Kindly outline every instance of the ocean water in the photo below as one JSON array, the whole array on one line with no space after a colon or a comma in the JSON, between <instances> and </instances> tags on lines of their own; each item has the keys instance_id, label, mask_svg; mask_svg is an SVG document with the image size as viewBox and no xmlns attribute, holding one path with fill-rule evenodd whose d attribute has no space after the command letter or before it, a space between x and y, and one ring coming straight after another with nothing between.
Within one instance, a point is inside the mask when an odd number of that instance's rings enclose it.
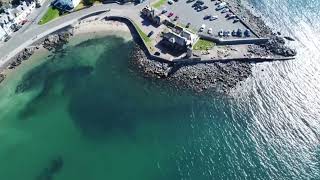
<instances>
[{"instance_id":1,"label":"ocean water","mask_svg":"<svg viewBox=\"0 0 320 180\"><path fill-rule=\"evenodd\" d=\"M130 65L129 56L133 43L116 36L109 36L81 41L75 40L62 50L48 57L45 53L33 57L32 62L26 63L8 77L0 86L0 180L7 180L96 180L100 179L133 180L167 179L171 180L252 179L320 179L320 96L319 74L320 61L319 1L298 1L252 0L248 2L255 7L256 12L266 14L265 19L272 27L297 39L289 45L297 48L299 54L295 61L279 62L255 64L252 76L229 95L218 95L214 97L200 97L191 93L175 90L162 81L145 79Z\"/></svg>"}]
</instances>

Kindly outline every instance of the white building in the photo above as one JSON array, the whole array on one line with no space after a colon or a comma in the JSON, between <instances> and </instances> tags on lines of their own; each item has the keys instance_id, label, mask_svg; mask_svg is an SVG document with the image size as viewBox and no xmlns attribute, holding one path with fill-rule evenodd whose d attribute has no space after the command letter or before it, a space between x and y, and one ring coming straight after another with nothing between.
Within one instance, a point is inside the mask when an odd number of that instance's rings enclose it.
<instances>
[{"instance_id":1,"label":"white building","mask_svg":"<svg viewBox=\"0 0 320 180\"><path fill-rule=\"evenodd\" d=\"M13 18L14 20L13 16L6 14L1 14L0 17L0 26L6 33L7 34L11 34L12 32L12 31L11 27L13 23Z\"/></svg>"},{"instance_id":2,"label":"white building","mask_svg":"<svg viewBox=\"0 0 320 180\"><path fill-rule=\"evenodd\" d=\"M0 28L0 41L4 40L6 36L6 34L5 30L1 27Z\"/></svg>"},{"instance_id":3,"label":"white building","mask_svg":"<svg viewBox=\"0 0 320 180\"><path fill-rule=\"evenodd\" d=\"M27 16L31 14L32 10L34 9L36 5L35 2L30 3L28 2L23 1L20 5L14 8L7 9L6 8L5 13L0 14L0 25L1 29L0 30L5 32L5 34L10 35L17 26L18 25L22 25L24 21L28 20L27 19ZM1 39L1 34L3 33L0 33L0 41Z\"/></svg>"},{"instance_id":4,"label":"white building","mask_svg":"<svg viewBox=\"0 0 320 180\"><path fill-rule=\"evenodd\" d=\"M14 23L19 24L21 24L25 19L26 21L27 16L31 14L32 11L35 7L35 2L33 2L29 4L27 4L24 0L21 5L17 6L14 10L15 17L14 22Z\"/></svg>"}]
</instances>

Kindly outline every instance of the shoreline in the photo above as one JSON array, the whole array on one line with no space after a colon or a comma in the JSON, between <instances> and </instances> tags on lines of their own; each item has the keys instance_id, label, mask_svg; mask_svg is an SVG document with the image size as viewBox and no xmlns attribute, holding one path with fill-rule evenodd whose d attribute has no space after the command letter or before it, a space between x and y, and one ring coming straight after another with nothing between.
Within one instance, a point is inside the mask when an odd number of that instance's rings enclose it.
<instances>
[{"instance_id":1,"label":"shoreline","mask_svg":"<svg viewBox=\"0 0 320 180\"><path fill-rule=\"evenodd\" d=\"M179 87L186 87L199 92L219 87L223 87L219 91L227 92L231 89L237 86L238 83L247 79L251 74L252 63L244 62L218 62L189 65L173 65L167 62L160 62L149 58L140 43L139 46L134 48L132 57L136 62L138 69L142 70L147 77L158 78L165 79L174 83ZM26 60L40 49L43 48L53 52L62 48L65 44L69 42L69 39L84 35L88 35L88 37L97 38L96 36L117 35L126 39L135 39L136 34L131 29L131 25L121 21L113 20L97 20L95 15L79 21L75 26L61 29L32 44L36 47L28 47L23 51L19 53L9 61L9 69L13 69L17 66L21 64L22 61ZM236 14L258 34L262 36L272 39L263 46L259 45L250 45L250 53L260 55L263 53L278 55L282 56L295 54L296 52L285 46L284 39L278 36L272 30L262 19L252 13L248 8L244 6L241 0L228 0L229 8ZM0 83L5 78L7 70L0 69ZM129 34L127 37L121 36L121 31ZM17 61L17 65L13 63Z\"/></svg>"},{"instance_id":2,"label":"shoreline","mask_svg":"<svg viewBox=\"0 0 320 180\"><path fill-rule=\"evenodd\" d=\"M4 65L0 67L0 83L2 83L10 73L16 70L26 62L23 61L28 61L34 55L45 52L50 52L54 53L54 51L61 49L65 44L69 43L71 39L77 39L79 38L83 40L82 38L88 39L95 38L102 36L115 35L123 38L127 41L131 40L132 36L129 29L125 23L114 21L99 21L85 20L87 21L82 21L72 28L63 28L33 43L7 61Z\"/></svg>"}]
</instances>

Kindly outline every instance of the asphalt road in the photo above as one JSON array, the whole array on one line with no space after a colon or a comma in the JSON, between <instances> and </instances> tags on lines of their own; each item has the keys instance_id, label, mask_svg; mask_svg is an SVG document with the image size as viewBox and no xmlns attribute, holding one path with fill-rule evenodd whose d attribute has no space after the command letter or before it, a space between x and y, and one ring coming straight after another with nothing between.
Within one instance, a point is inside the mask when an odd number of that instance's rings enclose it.
<instances>
[{"instance_id":1,"label":"asphalt road","mask_svg":"<svg viewBox=\"0 0 320 180\"><path fill-rule=\"evenodd\" d=\"M211 27L213 31L213 35L218 36L218 32L221 30L230 30L228 31L236 30L239 28L244 31L246 29L247 29L241 22L233 23L233 20L227 20L227 18L225 18L226 13L221 13L221 11L217 11L215 10L217 6L216 4L215 6L216 1L207 0L203 0L204 4L204 5L208 6L208 8L202 11L198 12L192 7L191 7L196 1L189 3L185 2L188 0L180 0L171 5L167 4L163 7L161 8L165 8L168 10L167 14L173 11L174 15L175 16L179 16L179 20L177 21L179 24L186 25L187 23L191 23L191 28L198 31L202 24L206 25L205 33ZM218 19L212 21L206 20L203 19L205 15L213 15L218 16Z\"/></svg>"},{"instance_id":2,"label":"asphalt road","mask_svg":"<svg viewBox=\"0 0 320 180\"><path fill-rule=\"evenodd\" d=\"M123 16L128 17L136 22L144 22L140 15L139 11L147 4L145 3L137 5L131 4L124 5L112 4L104 4L98 5L85 9L68 14L43 25L38 25L36 21L30 24L27 29L20 31L16 34L7 42L3 44L0 48L0 67L3 67L7 61L25 48L30 45L37 40L59 29L77 22L79 18L83 17L92 13L97 12L104 11L108 9L112 9L109 13L110 16ZM152 26L144 26L143 30L148 33L148 29L153 30ZM38 18L41 17L40 15L36 17Z\"/></svg>"}]
</instances>

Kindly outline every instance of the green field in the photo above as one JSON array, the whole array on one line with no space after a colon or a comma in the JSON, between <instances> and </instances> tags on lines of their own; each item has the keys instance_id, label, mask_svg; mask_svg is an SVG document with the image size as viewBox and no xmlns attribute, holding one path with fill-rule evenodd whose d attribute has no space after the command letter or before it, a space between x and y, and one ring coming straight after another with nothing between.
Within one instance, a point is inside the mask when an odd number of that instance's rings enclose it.
<instances>
[{"instance_id":1,"label":"green field","mask_svg":"<svg viewBox=\"0 0 320 180\"><path fill-rule=\"evenodd\" d=\"M49 8L45 14L38 23L40 25L44 24L54 19L59 17L60 15L60 13L58 9L51 7L49 7Z\"/></svg>"},{"instance_id":2,"label":"green field","mask_svg":"<svg viewBox=\"0 0 320 180\"><path fill-rule=\"evenodd\" d=\"M168 0L160 0L156 2L157 3L152 4L152 7L159 9L160 7L164 5L167 1Z\"/></svg>"},{"instance_id":3,"label":"green field","mask_svg":"<svg viewBox=\"0 0 320 180\"><path fill-rule=\"evenodd\" d=\"M215 43L212 42L207 40L201 39L199 39L193 47L194 50L206 50L210 49L214 47Z\"/></svg>"}]
</instances>

